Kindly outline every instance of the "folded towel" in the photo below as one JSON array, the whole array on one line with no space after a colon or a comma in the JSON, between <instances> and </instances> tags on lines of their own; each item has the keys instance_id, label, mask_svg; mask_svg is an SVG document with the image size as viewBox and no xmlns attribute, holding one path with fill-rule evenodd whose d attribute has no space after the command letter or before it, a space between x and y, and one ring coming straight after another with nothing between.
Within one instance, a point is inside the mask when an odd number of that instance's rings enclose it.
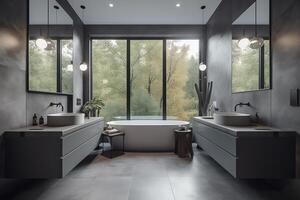
<instances>
[{"instance_id":1,"label":"folded towel","mask_svg":"<svg viewBox=\"0 0 300 200\"><path fill-rule=\"evenodd\" d=\"M104 133L109 134L119 133L120 131L116 129L112 129L110 130L105 130Z\"/></svg>"}]
</instances>

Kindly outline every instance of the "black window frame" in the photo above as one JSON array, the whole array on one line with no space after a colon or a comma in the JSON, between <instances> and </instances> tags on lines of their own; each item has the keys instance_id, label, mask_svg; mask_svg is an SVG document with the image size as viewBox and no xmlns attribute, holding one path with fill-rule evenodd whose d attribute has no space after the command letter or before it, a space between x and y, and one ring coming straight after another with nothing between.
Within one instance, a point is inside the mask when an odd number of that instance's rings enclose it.
<instances>
[{"instance_id":1,"label":"black window frame","mask_svg":"<svg viewBox=\"0 0 300 200\"><path fill-rule=\"evenodd\" d=\"M200 36L196 38L187 37L189 38L183 37L90 37L89 41L90 45L90 72L91 72L90 79L90 90L91 98L93 98L93 57L92 46L93 40L125 40L127 44L126 53L127 58L126 71L126 119L131 121L131 90L130 79L127 77L130 77L130 68L131 62L130 58L131 54L130 53L131 41L136 40L160 40L163 42L162 61L162 97L163 101L162 114L162 120L167 120L167 86L166 82L167 82L166 78L167 72L167 40L199 40L199 58L198 62L200 63L203 56L201 52L205 50L200 47L202 47L201 42L201 38ZM199 76L198 80L198 84L200 85L202 72L198 69ZM198 109L198 116L200 113L200 109Z\"/></svg>"},{"instance_id":2,"label":"black window frame","mask_svg":"<svg viewBox=\"0 0 300 200\"><path fill-rule=\"evenodd\" d=\"M28 59L27 68L26 89L28 93L34 93L49 94L62 95L71 96L74 94L72 93L66 93L62 92L62 64L61 66L62 60L62 48L61 41L64 40L73 40L72 37L52 37L49 39L56 41L57 46L56 49L56 54L57 63L56 67L57 71L56 76L56 90L55 92L51 92L35 90L31 90L30 87L29 81L30 79L29 68L30 70L30 65L29 61L30 57L29 49L29 45L27 45L27 61ZM36 37L30 37L28 41L28 44L30 40L35 40L38 38Z\"/></svg>"}]
</instances>

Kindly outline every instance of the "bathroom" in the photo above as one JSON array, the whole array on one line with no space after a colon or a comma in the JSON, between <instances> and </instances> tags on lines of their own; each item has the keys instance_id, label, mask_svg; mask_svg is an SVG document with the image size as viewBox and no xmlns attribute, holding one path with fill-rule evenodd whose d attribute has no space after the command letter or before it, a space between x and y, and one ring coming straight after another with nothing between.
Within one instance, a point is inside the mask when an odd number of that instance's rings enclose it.
<instances>
[{"instance_id":1,"label":"bathroom","mask_svg":"<svg viewBox=\"0 0 300 200\"><path fill-rule=\"evenodd\" d=\"M0 114L0 199L222 199L299 199L299 143L300 122L299 117L299 62L300 2L293 0L232 0L165 0L161 1L115 0L5 0L0 2ZM174 154L174 128L192 128L193 138L193 158L181 158ZM125 154L111 158L104 156L102 151L110 144L99 145L101 134L107 123L125 133L125 141L120 137L113 138L114 148L124 150ZM243 49L240 42L245 38L250 40L254 36L263 39L264 45L257 50ZM243 115L258 125L249 130L249 126L226 124L226 116L238 124ZM86 111L93 100L100 105L99 113ZM78 120L81 124L70 129L65 119ZM198 97L195 84L207 99ZM40 48L45 40L47 47L42 52ZM253 63L248 65L246 52ZM77 133L76 138L69 137L73 131ZM231 118L235 114L239 115L237 121ZM215 122L219 116L221 121Z\"/></svg>"}]
</instances>

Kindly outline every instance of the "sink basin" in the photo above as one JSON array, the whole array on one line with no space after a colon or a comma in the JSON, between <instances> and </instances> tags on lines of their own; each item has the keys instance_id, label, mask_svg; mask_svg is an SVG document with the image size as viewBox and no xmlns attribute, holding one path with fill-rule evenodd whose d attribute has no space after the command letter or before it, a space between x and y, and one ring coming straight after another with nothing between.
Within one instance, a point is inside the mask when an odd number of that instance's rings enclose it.
<instances>
[{"instance_id":1,"label":"sink basin","mask_svg":"<svg viewBox=\"0 0 300 200\"><path fill-rule=\"evenodd\" d=\"M85 115L82 113L58 113L56 114L48 114L47 117L47 125L52 127L63 126L79 125L84 123L84 119Z\"/></svg>"},{"instance_id":2,"label":"sink basin","mask_svg":"<svg viewBox=\"0 0 300 200\"><path fill-rule=\"evenodd\" d=\"M218 113L214 113L214 119L215 123L222 125L231 126L247 126L251 125L250 116L249 114L245 114L232 112L222 112Z\"/></svg>"}]
</instances>

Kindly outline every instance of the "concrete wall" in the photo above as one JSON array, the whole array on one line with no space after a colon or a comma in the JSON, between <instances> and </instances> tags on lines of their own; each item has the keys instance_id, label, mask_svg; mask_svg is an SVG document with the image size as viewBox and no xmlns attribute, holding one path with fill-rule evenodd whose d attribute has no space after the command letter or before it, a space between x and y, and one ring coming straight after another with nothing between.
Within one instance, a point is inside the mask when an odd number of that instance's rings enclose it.
<instances>
[{"instance_id":1,"label":"concrete wall","mask_svg":"<svg viewBox=\"0 0 300 200\"><path fill-rule=\"evenodd\" d=\"M49 102L62 102L66 111L68 106L67 104L68 100L72 104L72 99L65 96L57 95L44 94L26 93L26 62L27 40L27 31L28 1L10 0L2 0L0 3L0 177L4 177L4 153L2 137L1 136L4 130L21 127L32 123L32 117L33 113L45 115L48 113L61 112L61 110L54 108L48 109ZM83 26L76 26L76 34L74 34L73 38L75 42L74 55L76 58L74 66L78 69L83 55ZM9 180L0 178L0 199L6 193L13 192L15 187L21 186L27 181L19 180ZM76 69L74 79L75 97L82 98L82 73ZM80 106L77 106L72 109L77 112Z\"/></svg>"},{"instance_id":2,"label":"concrete wall","mask_svg":"<svg viewBox=\"0 0 300 200\"><path fill-rule=\"evenodd\" d=\"M300 107L291 107L289 104L289 90L295 88L300 88L300 78L299 80L300 70L299 66L300 60L300 41L299 37L300 33L300 2L293 0L284 1L284 5L281 0L272 0L271 6L272 36L272 46L273 90L256 91L233 94L231 92L231 44L232 30L231 25L238 15L237 13L241 13L254 1L250 0L223 0L209 21L207 26L208 34L207 61L208 67L208 79L214 81L215 86L213 93L213 100L217 100L219 106L222 111L232 111L235 104L239 102L250 102L253 108L247 108L239 109L239 111L253 114L258 113L262 122L273 126L285 129L291 129L300 133Z\"/></svg>"}]
</instances>

